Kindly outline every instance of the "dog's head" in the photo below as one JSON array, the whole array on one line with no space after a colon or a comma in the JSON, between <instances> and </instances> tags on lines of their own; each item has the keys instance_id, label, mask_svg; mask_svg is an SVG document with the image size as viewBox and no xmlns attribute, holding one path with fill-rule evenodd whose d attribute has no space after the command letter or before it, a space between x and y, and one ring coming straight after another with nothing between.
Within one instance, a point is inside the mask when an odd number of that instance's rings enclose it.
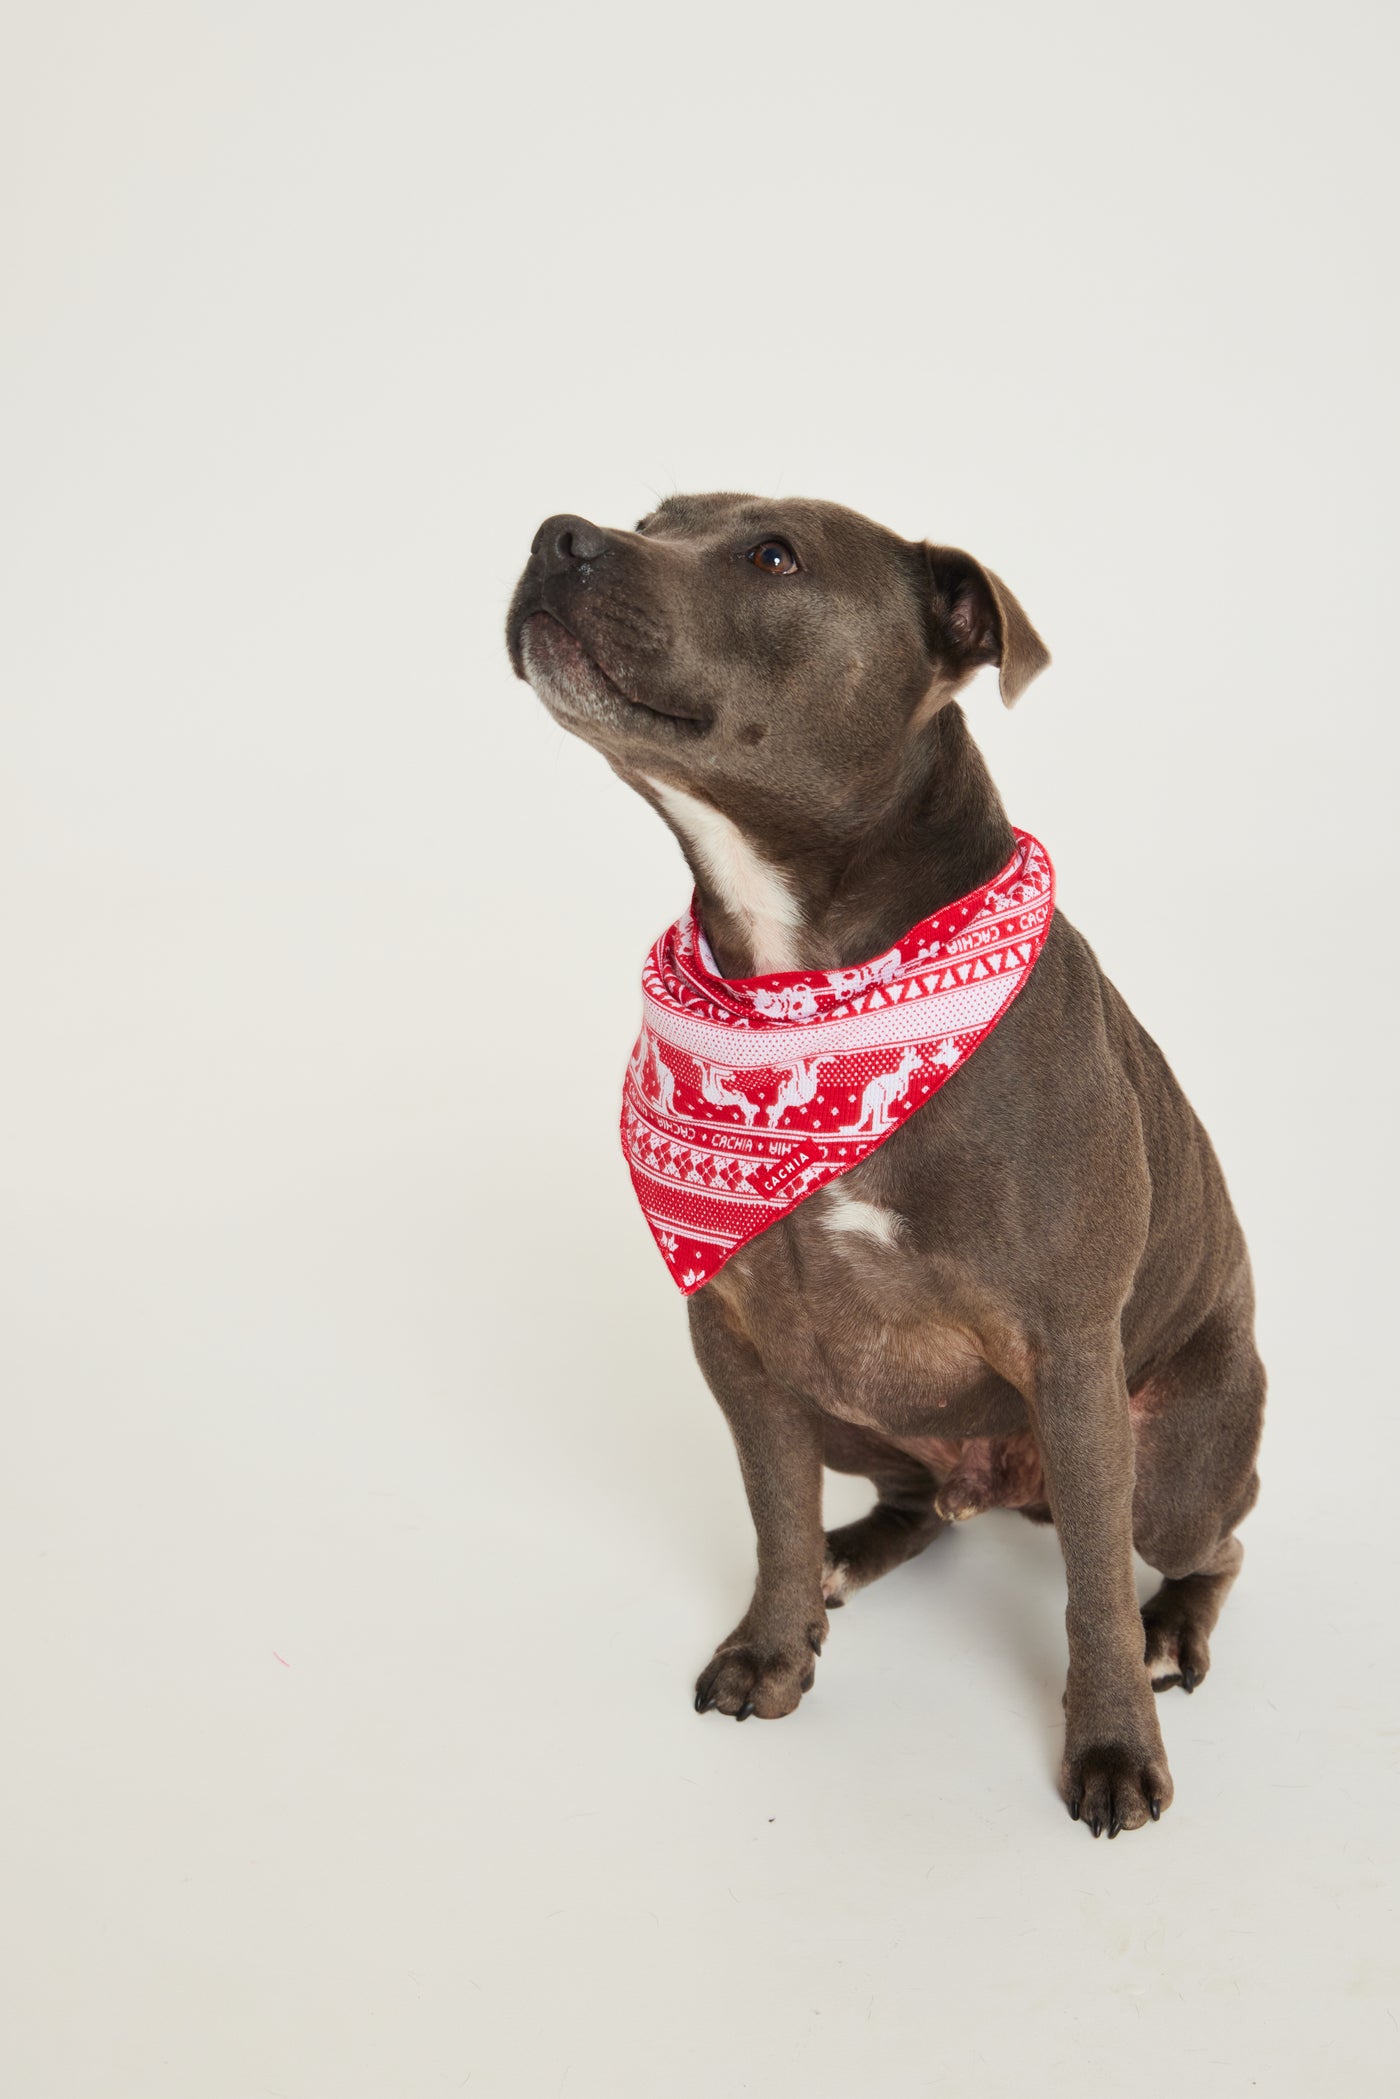
<instances>
[{"instance_id":1,"label":"dog's head","mask_svg":"<svg viewBox=\"0 0 1400 2099\"><path fill-rule=\"evenodd\" d=\"M852 511L824 502L714 494L669 498L630 531L601 528L575 515L554 516L539 529L510 609L507 639L513 663L560 724L598 748L620 774L649 796L659 780L736 815L763 813L764 825L857 828L888 803L931 720L980 665L998 664L1002 697L1009 706L1050 658L1018 603L996 576L962 551L902 539Z\"/></svg>"}]
</instances>

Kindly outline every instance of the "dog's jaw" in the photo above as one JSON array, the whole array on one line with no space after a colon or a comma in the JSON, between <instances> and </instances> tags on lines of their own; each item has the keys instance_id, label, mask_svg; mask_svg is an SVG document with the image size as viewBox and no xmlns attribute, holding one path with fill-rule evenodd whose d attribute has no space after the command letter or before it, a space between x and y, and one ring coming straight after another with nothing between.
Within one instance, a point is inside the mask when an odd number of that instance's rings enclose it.
<instances>
[{"instance_id":1,"label":"dog's jaw","mask_svg":"<svg viewBox=\"0 0 1400 2099\"><path fill-rule=\"evenodd\" d=\"M584 643L551 612L537 607L521 621L518 633L519 666L527 682L559 723L588 740L618 741L617 734L696 738L711 726L707 719L654 705L625 687L611 665L607 669Z\"/></svg>"},{"instance_id":2,"label":"dog's jaw","mask_svg":"<svg viewBox=\"0 0 1400 2099\"><path fill-rule=\"evenodd\" d=\"M538 611L525 620L520 633L520 654L526 680L551 713L564 717L569 726L592 719L609 721L615 718L623 696L569 632L549 614Z\"/></svg>"}]
</instances>

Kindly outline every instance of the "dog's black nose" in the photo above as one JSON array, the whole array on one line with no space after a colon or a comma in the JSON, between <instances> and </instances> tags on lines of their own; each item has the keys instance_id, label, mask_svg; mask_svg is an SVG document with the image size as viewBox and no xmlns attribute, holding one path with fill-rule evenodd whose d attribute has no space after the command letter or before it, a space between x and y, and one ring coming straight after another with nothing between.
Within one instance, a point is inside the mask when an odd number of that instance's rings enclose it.
<instances>
[{"instance_id":1,"label":"dog's black nose","mask_svg":"<svg viewBox=\"0 0 1400 2099\"><path fill-rule=\"evenodd\" d=\"M547 519L536 534L531 552L546 572L566 571L583 563L597 560L607 549L606 535L588 520L571 514L560 514Z\"/></svg>"}]
</instances>

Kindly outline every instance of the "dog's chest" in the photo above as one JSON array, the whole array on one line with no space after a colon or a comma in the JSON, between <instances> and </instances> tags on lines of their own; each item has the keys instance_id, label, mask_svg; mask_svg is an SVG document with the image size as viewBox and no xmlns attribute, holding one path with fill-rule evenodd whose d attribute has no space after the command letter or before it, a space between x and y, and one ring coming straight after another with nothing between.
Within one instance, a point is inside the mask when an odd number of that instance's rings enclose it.
<instances>
[{"instance_id":1,"label":"dog's chest","mask_svg":"<svg viewBox=\"0 0 1400 2099\"><path fill-rule=\"evenodd\" d=\"M710 1287L773 1375L837 1418L893 1436L939 1433L953 1437L1009 1431L1024 1424L1023 1402L987 1363L970 1294L945 1264L931 1259L871 1163L829 1185L729 1260Z\"/></svg>"}]
</instances>

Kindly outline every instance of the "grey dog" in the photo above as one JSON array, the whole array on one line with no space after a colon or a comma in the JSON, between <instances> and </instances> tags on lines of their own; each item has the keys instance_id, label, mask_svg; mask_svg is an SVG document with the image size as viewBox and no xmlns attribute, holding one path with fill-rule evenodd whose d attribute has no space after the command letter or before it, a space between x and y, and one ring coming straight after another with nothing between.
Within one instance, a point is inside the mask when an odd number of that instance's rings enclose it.
<instances>
[{"instance_id":1,"label":"grey dog","mask_svg":"<svg viewBox=\"0 0 1400 2099\"><path fill-rule=\"evenodd\" d=\"M739 1717L787 1715L811 1685L833 1606L926 1546L948 1522L999 1505L1056 1525L1066 1568L1069 1665L1061 1788L1071 1815L1112 1836L1157 1818L1173 1796L1153 1692L1177 1684L1191 1692L1209 1668L1209 1637L1243 1558L1235 1528L1254 1503L1266 1379L1253 1340L1253 1290L1246 1247L1210 1142L1165 1062L1074 928L1059 912L1024 991L963 1070L868 1158L744 1247L689 1301L693 1348L734 1436L758 1540L753 1602L699 1676L695 1705ZM1012 828L955 697L980 665L995 664L1009 705L1050 659L1019 603L994 574L964 552L905 539L830 503L718 494L670 498L628 532L560 514L540 527L508 617L510 657L557 721L589 743L672 827L694 875L702 924L724 975L848 967L882 952L923 917L993 878L1013 852ZM823 1533L822 1466L869 1477L879 1498L863 1520ZM1133 1547L1165 1580L1141 1611L1134 1590Z\"/></svg>"}]
</instances>

